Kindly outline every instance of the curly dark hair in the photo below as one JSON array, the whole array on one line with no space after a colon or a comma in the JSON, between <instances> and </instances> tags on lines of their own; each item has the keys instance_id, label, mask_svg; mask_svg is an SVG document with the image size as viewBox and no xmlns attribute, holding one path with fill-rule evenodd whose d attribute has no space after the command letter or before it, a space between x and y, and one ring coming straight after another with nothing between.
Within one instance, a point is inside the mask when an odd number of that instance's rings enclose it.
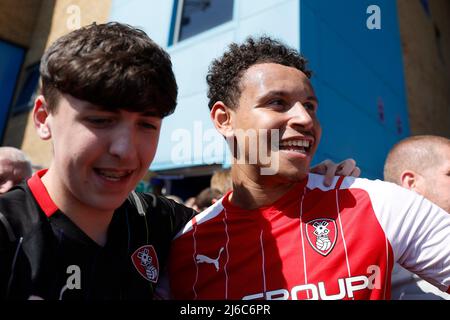
<instances>
[{"instance_id":1,"label":"curly dark hair","mask_svg":"<svg viewBox=\"0 0 450 320\"><path fill-rule=\"evenodd\" d=\"M145 32L131 26L115 22L103 24L92 24L76 30L58 39L46 50L41 61L40 70L42 78L42 92L47 101L49 112L55 112L60 93L65 93L107 109L123 109L129 111L151 111L160 117L169 116L175 109L178 90L169 55L147 36Z\"/></svg>"},{"instance_id":2,"label":"curly dark hair","mask_svg":"<svg viewBox=\"0 0 450 320\"><path fill-rule=\"evenodd\" d=\"M210 110L217 101L223 101L228 107L235 108L241 93L240 81L245 71L253 65L263 63L275 63L290 67L293 67L303 72L309 79L312 72L306 69L307 60L294 49L287 46L281 42L273 39L267 36L263 36L258 38L249 37L243 44L239 45L235 43L230 44L227 51L219 58L214 60L211 64L206 78L208 86L208 96L209 100L208 105Z\"/></svg>"}]
</instances>

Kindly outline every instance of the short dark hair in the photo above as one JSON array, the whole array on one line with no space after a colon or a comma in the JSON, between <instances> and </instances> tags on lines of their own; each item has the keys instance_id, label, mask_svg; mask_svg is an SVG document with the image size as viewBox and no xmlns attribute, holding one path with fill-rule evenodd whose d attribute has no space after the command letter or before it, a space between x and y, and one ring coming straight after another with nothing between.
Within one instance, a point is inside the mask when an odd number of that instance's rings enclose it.
<instances>
[{"instance_id":1,"label":"short dark hair","mask_svg":"<svg viewBox=\"0 0 450 320\"><path fill-rule=\"evenodd\" d=\"M145 32L131 26L114 22L99 24L94 23L71 32L55 41L46 51L41 60L40 71L42 78L42 92L47 101L50 113L55 111L60 93L69 94L77 98L108 109L122 109L133 111L151 110L158 116L163 117L172 113L175 109L178 90L169 55L147 36Z\"/></svg>"},{"instance_id":2,"label":"short dark hair","mask_svg":"<svg viewBox=\"0 0 450 320\"><path fill-rule=\"evenodd\" d=\"M263 63L275 63L290 67L293 67L303 72L309 79L312 72L306 69L307 61L297 50L289 47L279 41L266 36L263 36L256 39L252 37L247 38L243 44L239 45L235 43L230 44L227 51L219 58L214 60L211 64L206 78L208 86L208 96L209 100L208 105L210 109L218 101L222 101L229 107L233 108L237 106L237 102L241 94L240 81L245 71L253 65Z\"/></svg>"}]
</instances>

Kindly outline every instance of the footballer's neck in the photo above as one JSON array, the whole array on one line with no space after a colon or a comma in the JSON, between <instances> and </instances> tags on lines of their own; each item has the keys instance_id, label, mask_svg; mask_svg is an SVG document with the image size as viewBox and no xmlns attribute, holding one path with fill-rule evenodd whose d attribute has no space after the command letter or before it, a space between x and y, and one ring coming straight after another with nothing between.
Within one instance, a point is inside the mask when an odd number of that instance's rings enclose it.
<instances>
[{"instance_id":1,"label":"footballer's neck","mask_svg":"<svg viewBox=\"0 0 450 320\"><path fill-rule=\"evenodd\" d=\"M48 192L51 198L61 212L63 213L89 237L99 245L104 246L107 240L107 234L108 228L114 214L114 210L100 210L84 204L73 196L57 177L55 180L54 172L50 168L42 178L42 181Z\"/></svg>"},{"instance_id":2,"label":"footballer's neck","mask_svg":"<svg viewBox=\"0 0 450 320\"><path fill-rule=\"evenodd\" d=\"M298 183L294 181L287 181L274 176L265 176L261 175L257 167L245 165L233 165L231 171L231 175L233 183L233 191L229 198L229 200L233 205L250 210L270 205L274 203L295 186Z\"/></svg>"}]
</instances>

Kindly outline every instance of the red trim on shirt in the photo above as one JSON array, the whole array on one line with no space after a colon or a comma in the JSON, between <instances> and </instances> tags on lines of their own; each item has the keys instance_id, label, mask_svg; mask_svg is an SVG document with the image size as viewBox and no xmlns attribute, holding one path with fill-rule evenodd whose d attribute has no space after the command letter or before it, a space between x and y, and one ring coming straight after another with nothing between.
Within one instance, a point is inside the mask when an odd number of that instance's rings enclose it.
<instances>
[{"instance_id":1,"label":"red trim on shirt","mask_svg":"<svg viewBox=\"0 0 450 320\"><path fill-rule=\"evenodd\" d=\"M449 293L450 295L450 286L447 291L447 293Z\"/></svg>"},{"instance_id":2,"label":"red trim on shirt","mask_svg":"<svg viewBox=\"0 0 450 320\"><path fill-rule=\"evenodd\" d=\"M59 209L50 197L46 188L41 179L41 177L47 172L46 168L35 173L27 182L28 185L32 193L39 205L42 210L43 210L47 217L49 217L55 213Z\"/></svg>"},{"instance_id":3,"label":"red trim on shirt","mask_svg":"<svg viewBox=\"0 0 450 320\"><path fill-rule=\"evenodd\" d=\"M339 190L342 183L345 178L345 176L341 176L338 180L336 184L335 189L338 189Z\"/></svg>"}]
</instances>

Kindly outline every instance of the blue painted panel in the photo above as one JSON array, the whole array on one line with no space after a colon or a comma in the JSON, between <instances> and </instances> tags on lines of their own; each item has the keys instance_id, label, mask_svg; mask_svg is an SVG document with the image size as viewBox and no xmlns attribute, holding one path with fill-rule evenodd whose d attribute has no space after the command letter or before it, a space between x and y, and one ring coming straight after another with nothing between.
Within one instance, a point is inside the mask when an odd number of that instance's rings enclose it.
<instances>
[{"instance_id":1,"label":"blue painted panel","mask_svg":"<svg viewBox=\"0 0 450 320\"><path fill-rule=\"evenodd\" d=\"M321 161L328 158L338 161L348 157L353 157L361 168L365 177L372 178L382 178L382 174L385 158L390 148L399 138L398 132L387 129L385 125L373 120L364 110L357 107L348 99L320 81L316 81L315 87L319 88L317 94L321 97L319 113L323 130L322 138L315 161Z\"/></svg>"},{"instance_id":2,"label":"blue painted panel","mask_svg":"<svg viewBox=\"0 0 450 320\"><path fill-rule=\"evenodd\" d=\"M366 13L368 6L376 3L364 0L346 0L344 6L342 1L312 0L301 0L300 43L301 52L310 60L310 67L314 73L312 81L320 102L319 113L324 132L315 162L328 158L338 161L348 157L354 157L362 169L364 177L381 178L385 157L391 146L399 140L409 135L409 130L401 47L395 0L376 0L381 12L381 30L368 30L366 22L370 15Z\"/></svg>"},{"instance_id":3,"label":"blue painted panel","mask_svg":"<svg viewBox=\"0 0 450 320\"><path fill-rule=\"evenodd\" d=\"M23 62L25 51L24 49L2 41L0 41L0 141L2 140L2 136L6 126L7 119L13 96L18 76Z\"/></svg>"}]
</instances>

